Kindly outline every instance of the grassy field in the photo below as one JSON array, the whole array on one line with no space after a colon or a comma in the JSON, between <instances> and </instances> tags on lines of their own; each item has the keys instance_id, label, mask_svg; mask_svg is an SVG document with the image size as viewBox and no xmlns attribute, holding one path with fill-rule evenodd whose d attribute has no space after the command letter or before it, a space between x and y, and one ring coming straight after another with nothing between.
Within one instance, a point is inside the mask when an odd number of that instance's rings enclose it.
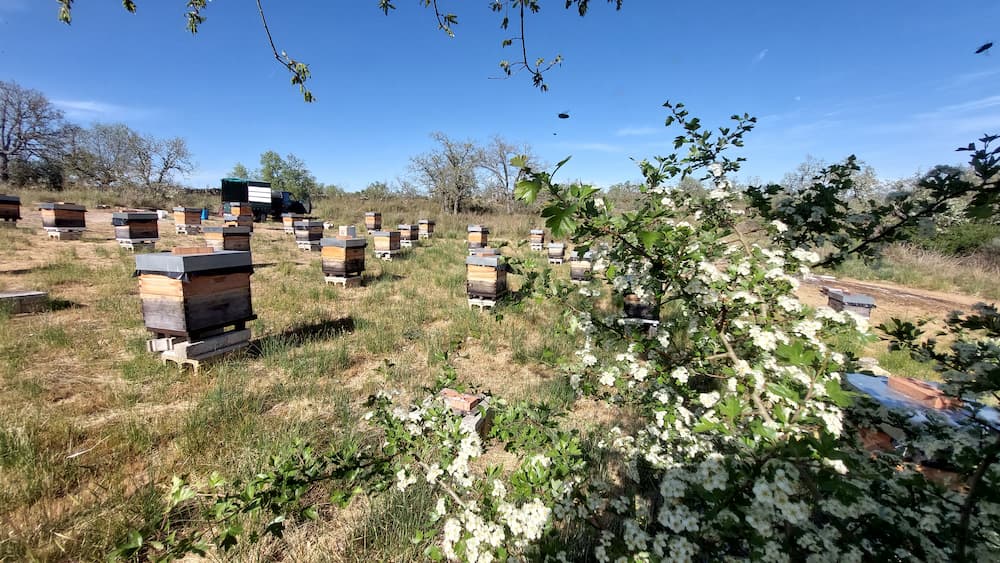
<instances>
[{"instance_id":1,"label":"grassy field","mask_svg":"<svg viewBox=\"0 0 1000 563\"><path fill-rule=\"evenodd\" d=\"M404 398L421 393L449 365L455 368L460 383L509 400L528 399L567 406L573 399L559 362L571 357L576 343L562 328L562 307L551 301L516 299L491 313L467 309L465 294L465 229L470 222L490 226L493 245L509 242L502 252L515 257L532 255L522 243L530 228L542 226L534 214L445 216L430 200L362 201L353 196L318 201L313 215L329 222L362 226L364 210L381 210L385 227L426 218L437 219L436 237L395 262L376 261L369 247L364 287L347 289L324 285L318 255L299 251L277 224L258 225L253 236L253 346L197 374L164 365L147 352L132 255L120 250L113 238L109 211L88 212L88 231L81 242L48 241L31 202L56 199L100 203L93 194L25 194L21 226L0 230L0 290L35 289L49 291L57 306L48 313L16 316L0 314L0 523L8 533L0 535L0 560L91 560L103 558L128 529L156 519L165 487L175 473L203 477L216 469L229 478L252 475L263 467L269 456L301 438L322 447L367 431L359 422L367 396L380 390L401 390ZM344 511L324 506L319 520L292 530L281 544L266 543L238 554L236 558L340 561L413 560L422 553L410 540L432 499L417 486L405 493L357 499ZM854 351L876 353L885 367L902 374L931 376L906 358L875 347ZM574 404L574 419L589 426L608 422L609 416L583 400ZM174 235L172 221L160 221L161 249L201 243L201 238ZM568 266L554 266L553 275L568 278ZM511 285L516 290L523 280L512 275Z\"/></svg>"},{"instance_id":2,"label":"grassy field","mask_svg":"<svg viewBox=\"0 0 1000 563\"><path fill-rule=\"evenodd\" d=\"M252 238L254 260L252 347L197 374L164 365L147 352L132 255L117 249L108 212L88 213L88 230L82 242L50 241L42 233L37 213L25 205L19 228L0 229L0 289L48 290L59 306L45 314L0 317L0 521L8 532L0 537L0 560L100 560L128 529L154 517L165 485L173 474L247 476L259 471L270 455L300 437L321 446L362 431L358 423L367 395L388 388L414 394L431 385L447 361L457 369L461 383L510 399L530 398L565 403L572 395L554 363L571 354L573 343L557 330L562 315L553 302L509 303L494 313L468 309L465 296L465 225L481 221L491 225L493 241L516 240L536 224L529 215L490 218L435 216L429 206L380 205L386 225L428 217L437 219L437 237L392 263L375 260L369 247L364 287L347 289L324 285L318 254L299 251L277 224L258 225ZM394 497L369 505L363 502L291 536L279 549L304 558L342 560L408 559L415 514ZM319 207L316 216L339 223L362 224L365 202L347 200L354 207ZM200 238L173 234L172 221L160 221L161 249L201 242ZM279 548L266 545L243 556L253 560ZM523 247L504 249L507 254L529 254ZM564 265L556 275L569 276Z\"/></svg>"}]
</instances>

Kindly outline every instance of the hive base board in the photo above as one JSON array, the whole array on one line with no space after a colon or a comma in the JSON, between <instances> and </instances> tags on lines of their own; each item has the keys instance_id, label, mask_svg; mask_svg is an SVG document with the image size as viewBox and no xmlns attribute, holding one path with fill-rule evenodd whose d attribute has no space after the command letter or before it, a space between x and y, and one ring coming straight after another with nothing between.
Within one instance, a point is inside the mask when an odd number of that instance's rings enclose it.
<instances>
[{"instance_id":1,"label":"hive base board","mask_svg":"<svg viewBox=\"0 0 1000 563\"><path fill-rule=\"evenodd\" d=\"M400 254L400 250L374 250L375 254L377 258L387 261L392 261L394 257Z\"/></svg>"},{"instance_id":2,"label":"hive base board","mask_svg":"<svg viewBox=\"0 0 1000 563\"><path fill-rule=\"evenodd\" d=\"M410 248L414 247L413 246L413 241L409 240L401 240L400 243L401 247Z\"/></svg>"},{"instance_id":3,"label":"hive base board","mask_svg":"<svg viewBox=\"0 0 1000 563\"><path fill-rule=\"evenodd\" d=\"M21 291L19 292L0 292L0 308L6 309L12 314L33 313L43 311L48 308L48 296L47 292L37 291Z\"/></svg>"},{"instance_id":4,"label":"hive base board","mask_svg":"<svg viewBox=\"0 0 1000 563\"><path fill-rule=\"evenodd\" d=\"M284 227L284 232L285 234L294 235L294 227L289 226L285 226L287 227Z\"/></svg>"},{"instance_id":5,"label":"hive base board","mask_svg":"<svg viewBox=\"0 0 1000 563\"><path fill-rule=\"evenodd\" d=\"M420 233L419 235L419 239L421 240L430 239L431 237L431 235L427 233Z\"/></svg>"},{"instance_id":6,"label":"hive base board","mask_svg":"<svg viewBox=\"0 0 1000 563\"><path fill-rule=\"evenodd\" d=\"M361 276L342 277L338 276L325 276L325 280L327 284L331 283L336 285L338 284L344 286L345 288L354 287L360 287L362 284L362 280Z\"/></svg>"},{"instance_id":7,"label":"hive base board","mask_svg":"<svg viewBox=\"0 0 1000 563\"><path fill-rule=\"evenodd\" d=\"M468 304L469 308L478 307L481 311L485 308L494 308L499 301L499 300L479 298L469 297L468 300Z\"/></svg>"},{"instance_id":8,"label":"hive base board","mask_svg":"<svg viewBox=\"0 0 1000 563\"><path fill-rule=\"evenodd\" d=\"M5 218L0 218L0 227L16 227L17 219Z\"/></svg>"},{"instance_id":9,"label":"hive base board","mask_svg":"<svg viewBox=\"0 0 1000 563\"><path fill-rule=\"evenodd\" d=\"M317 252L321 251L321 246L319 241L296 241L299 250L309 251L313 251Z\"/></svg>"},{"instance_id":10,"label":"hive base board","mask_svg":"<svg viewBox=\"0 0 1000 563\"><path fill-rule=\"evenodd\" d=\"M59 240L81 240L84 229L54 228L46 228L47 233L49 238Z\"/></svg>"},{"instance_id":11,"label":"hive base board","mask_svg":"<svg viewBox=\"0 0 1000 563\"><path fill-rule=\"evenodd\" d=\"M139 249L150 251L155 250L155 245L158 239L117 239L117 241L121 247L130 251L135 252Z\"/></svg>"},{"instance_id":12,"label":"hive base board","mask_svg":"<svg viewBox=\"0 0 1000 563\"><path fill-rule=\"evenodd\" d=\"M551 264L563 264L564 260L561 258L548 258L548 263Z\"/></svg>"},{"instance_id":13,"label":"hive base board","mask_svg":"<svg viewBox=\"0 0 1000 563\"><path fill-rule=\"evenodd\" d=\"M176 234L192 235L196 235L201 233L201 225L189 225L179 224L175 226L175 230Z\"/></svg>"},{"instance_id":14,"label":"hive base board","mask_svg":"<svg viewBox=\"0 0 1000 563\"><path fill-rule=\"evenodd\" d=\"M169 361L176 363L182 370L185 365L190 365L196 374L201 365L231 352L244 349L250 344L250 330L243 329L228 332L212 337L193 342L186 341L178 342L174 339L160 339L158 343L168 348L160 353L161 362L165 364ZM151 341L146 343L148 348L158 347Z\"/></svg>"},{"instance_id":15,"label":"hive base board","mask_svg":"<svg viewBox=\"0 0 1000 563\"><path fill-rule=\"evenodd\" d=\"M544 249L544 244L542 243L531 243L529 248L533 251L543 251Z\"/></svg>"}]
</instances>

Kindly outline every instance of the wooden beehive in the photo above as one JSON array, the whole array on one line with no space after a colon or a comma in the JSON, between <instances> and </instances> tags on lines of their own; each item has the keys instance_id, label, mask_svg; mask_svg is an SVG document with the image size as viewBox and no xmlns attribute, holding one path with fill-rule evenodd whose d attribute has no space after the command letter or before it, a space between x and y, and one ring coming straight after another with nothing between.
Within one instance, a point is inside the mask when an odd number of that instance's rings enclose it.
<instances>
[{"instance_id":1,"label":"wooden beehive","mask_svg":"<svg viewBox=\"0 0 1000 563\"><path fill-rule=\"evenodd\" d=\"M352 239L357 237L357 228L353 225L348 225L344 226L339 226L337 238L346 239Z\"/></svg>"},{"instance_id":2,"label":"wooden beehive","mask_svg":"<svg viewBox=\"0 0 1000 563\"><path fill-rule=\"evenodd\" d=\"M382 226L382 218L380 212L365 212L365 226L368 231L379 231Z\"/></svg>"},{"instance_id":3,"label":"wooden beehive","mask_svg":"<svg viewBox=\"0 0 1000 563\"><path fill-rule=\"evenodd\" d=\"M550 262L558 261L559 264L564 260L565 254L565 245L562 243L550 243L547 247L548 258Z\"/></svg>"},{"instance_id":4,"label":"wooden beehive","mask_svg":"<svg viewBox=\"0 0 1000 563\"><path fill-rule=\"evenodd\" d=\"M229 202L224 205L224 209L228 206L229 212L224 214L224 225L228 227L245 227L253 230L253 211L250 202Z\"/></svg>"},{"instance_id":5,"label":"wooden beehive","mask_svg":"<svg viewBox=\"0 0 1000 563\"><path fill-rule=\"evenodd\" d=\"M296 213L282 213L282 223L286 233L293 234L295 231L295 223L310 220L311 218L305 215Z\"/></svg>"},{"instance_id":6,"label":"wooden beehive","mask_svg":"<svg viewBox=\"0 0 1000 563\"><path fill-rule=\"evenodd\" d=\"M426 219L420 219L418 223L419 234L420 238L429 238L434 234L435 221Z\"/></svg>"},{"instance_id":7,"label":"wooden beehive","mask_svg":"<svg viewBox=\"0 0 1000 563\"><path fill-rule=\"evenodd\" d=\"M15 222L21 219L20 214L20 198L17 196L13 196L0 194L0 221L11 222Z\"/></svg>"},{"instance_id":8,"label":"wooden beehive","mask_svg":"<svg viewBox=\"0 0 1000 563\"><path fill-rule=\"evenodd\" d=\"M581 256L575 251L570 253L570 279L573 281L584 281L589 280L592 276L592 254L588 251Z\"/></svg>"},{"instance_id":9,"label":"wooden beehive","mask_svg":"<svg viewBox=\"0 0 1000 563\"><path fill-rule=\"evenodd\" d=\"M641 300L634 294L630 293L625 295L623 301L623 311L626 318L655 321L659 321L659 314L658 307L653 304Z\"/></svg>"},{"instance_id":10,"label":"wooden beehive","mask_svg":"<svg viewBox=\"0 0 1000 563\"><path fill-rule=\"evenodd\" d=\"M298 220L293 223L295 239L298 242L317 242L323 239L324 229L322 221Z\"/></svg>"},{"instance_id":11,"label":"wooden beehive","mask_svg":"<svg viewBox=\"0 0 1000 563\"><path fill-rule=\"evenodd\" d=\"M398 251L401 247L400 241L401 239L401 235L399 231L377 231L373 233L375 252Z\"/></svg>"},{"instance_id":12,"label":"wooden beehive","mask_svg":"<svg viewBox=\"0 0 1000 563\"><path fill-rule=\"evenodd\" d=\"M42 219L43 227L47 229L77 229L81 230L86 228L86 210L83 206L69 203L57 202L59 203L44 203L39 205Z\"/></svg>"},{"instance_id":13,"label":"wooden beehive","mask_svg":"<svg viewBox=\"0 0 1000 563\"><path fill-rule=\"evenodd\" d=\"M416 241L419 239L419 232L418 225L406 224L401 224L397 226L400 233L401 240Z\"/></svg>"},{"instance_id":14,"label":"wooden beehive","mask_svg":"<svg viewBox=\"0 0 1000 563\"><path fill-rule=\"evenodd\" d=\"M322 268L324 275L338 277L353 277L360 276L365 268L365 250L367 243L364 238L343 239L339 238L323 238L321 242L322 246Z\"/></svg>"},{"instance_id":15,"label":"wooden beehive","mask_svg":"<svg viewBox=\"0 0 1000 563\"><path fill-rule=\"evenodd\" d=\"M251 229L244 227L205 227L203 230L205 240L207 245L217 251L225 250L249 252L251 250L250 239L252 233Z\"/></svg>"},{"instance_id":16,"label":"wooden beehive","mask_svg":"<svg viewBox=\"0 0 1000 563\"><path fill-rule=\"evenodd\" d=\"M114 230L116 239L121 240L156 240L159 238L158 233L158 215L154 212L117 212L112 214L112 223Z\"/></svg>"},{"instance_id":17,"label":"wooden beehive","mask_svg":"<svg viewBox=\"0 0 1000 563\"><path fill-rule=\"evenodd\" d=\"M875 300L870 296L863 294L851 294L835 289L827 290L828 300L828 306L837 311L847 311L855 313L865 318L870 318L871 310L876 307Z\"/></svg>"},{"instance_id":18,"label":"wooden beehive","mask_svg":"<svg viewBox=\"0 0 1000 563\"><path fill-rule=\"evenodd\" d=\"M544 229L530 229L529 242L533 245L543 245L545 242L545 233Z\"/></svg>"},{"instance_id":19,"label":"wooden beehive","mask_svg":"<svg viewBox=\"0 0 1000 563\"><path fill-rule=\"evenodd\" d=\"M489 232L488 228L478 225L468 225L468 235L467 242L469 250L488 246L488 236Z\"/></svg>"},{"instance_id":20,"label":"wooden beehive","mask_svg":"<svg viewBox=\"0 0 1000 563\"><path fill-rule=\"evenodd\" d=\"M470 298L496 300L503 296L507 291L506 267L502 256L495 255L491 256L474 255L466 258L467 274L467 293Z\"/></svg>"},{"instance_id":21,"label":"wooden beehive","mask_svg":"<svg viewBox=\"0 0 1000 563\"><path fill-rule=\"evenodd\" d=\"M250 252L226 251L215 252L206 248L187 254L179 254L185 250L176 248L174 252L136 255L136 268L139 279L139 290L145 327L154 334L180 337L192 340L218 334L227 327L243 328L246 322L254 319L251 302L250 277L253 271Z\"/></svg>"},{"instance_id":22,"label":"wooden beehive","mask_svg":"<svg viewBox=\"0 0 1000 563\"><path fill-rule=\"evenodd\" d=\"M173 216L175 224L180 225L188 225L192 226L197 225L201 225L201 208L174 207L173 210Z\"/></svg>"}]
</instances>

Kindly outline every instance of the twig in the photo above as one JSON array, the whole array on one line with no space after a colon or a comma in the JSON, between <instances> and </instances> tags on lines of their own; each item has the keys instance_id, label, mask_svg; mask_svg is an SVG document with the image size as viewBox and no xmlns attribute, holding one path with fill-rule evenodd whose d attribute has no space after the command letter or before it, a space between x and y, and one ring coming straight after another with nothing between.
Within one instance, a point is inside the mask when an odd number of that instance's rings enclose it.
<instances>
[{"instance_id":1,"label":"twig","mask_svg":"<svg viewBox=\"0 0 1000 563\"><path fill-rule=\"evenodd\" d=\"M91 451L109 438L106 436L100 440L92 446L84 450L79 451L72 454L68 455L66 459L72 459L80 456Z\"/></svg>"}]
</instances>

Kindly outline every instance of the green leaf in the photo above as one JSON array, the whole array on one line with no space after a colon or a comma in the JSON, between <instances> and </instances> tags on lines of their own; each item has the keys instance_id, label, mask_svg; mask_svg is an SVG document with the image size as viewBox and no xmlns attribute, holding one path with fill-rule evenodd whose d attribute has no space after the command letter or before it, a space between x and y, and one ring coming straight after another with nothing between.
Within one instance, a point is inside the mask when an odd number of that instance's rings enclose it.
<instances>
[{"instance_id":1,"label":"green leaf","mask_svg":"<svg viewBox=\"0 0 1000 563\"><path fill-rule=\"evenodd\" d=\"M536 199L538 194L542 187L541 182L537 176L529 180L522 180L517 183L515 189L515 197L524 201L529 204L533 203Z\"/></svg>"},{"instance_id":2,"label":"green leaf","mask_svg":"<svg viewBox=\"0 0 1000 563\"><path fill-rule=\"evenodd\" d=\"M662 234L657 231L643 231L638 234L639 238L647 249L650 249L662 240Z\"/></svg>"}]
</instances>

